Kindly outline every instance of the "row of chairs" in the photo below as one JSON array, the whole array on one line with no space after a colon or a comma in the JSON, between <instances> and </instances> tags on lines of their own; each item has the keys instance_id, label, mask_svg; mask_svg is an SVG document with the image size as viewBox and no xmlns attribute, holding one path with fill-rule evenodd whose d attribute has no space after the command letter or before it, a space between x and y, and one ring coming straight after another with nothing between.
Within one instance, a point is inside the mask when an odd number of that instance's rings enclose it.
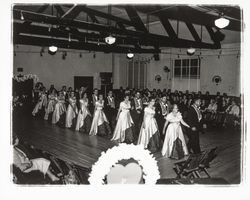
<instances>
[{"instance_id":1,"label":"row of chairs","mask_svg":"<svg viewBox=\"0 0 250 200\"><path fill-rule=\"evenodd\" d=\"M190 179L199 178L204 178L203 174L204 176L205 174L205 178L211 178L211 176L209 174L207 169L210 168L210 164L217 156L217 152L216 154L217 147L204 151L199 154L191 154L187 159L187 160L174 163L174 165L173 169L175 172L177 176L176 178L192 178Z\"/></svg>"}]
</instances>

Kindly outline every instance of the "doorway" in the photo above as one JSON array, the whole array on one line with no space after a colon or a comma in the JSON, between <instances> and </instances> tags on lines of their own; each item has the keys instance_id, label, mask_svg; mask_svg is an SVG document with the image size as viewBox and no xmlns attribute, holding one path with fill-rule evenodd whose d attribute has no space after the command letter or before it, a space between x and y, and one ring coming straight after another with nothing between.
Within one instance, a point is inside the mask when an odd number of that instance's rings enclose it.
<instances>
[{"instance_id":1,"label":"doorway","mask_svg":"<svg viewBox=\"0 0 250 200\"><path fill-rule=\"evenodd\" d=\"M87 88L86 92L90 95L92 93L93 89L93 76L74 76L74 89L78 88L76 89L78 89L83 86L83 87L87 87Z\"/></svg>"}]
</instances>

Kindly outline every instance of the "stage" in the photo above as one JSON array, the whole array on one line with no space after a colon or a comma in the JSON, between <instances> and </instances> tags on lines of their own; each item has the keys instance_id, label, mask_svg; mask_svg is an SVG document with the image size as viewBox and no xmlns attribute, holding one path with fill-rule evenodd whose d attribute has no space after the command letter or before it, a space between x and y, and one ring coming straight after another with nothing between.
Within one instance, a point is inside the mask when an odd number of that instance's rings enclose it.
<instances>
[{"instance_id":1,"label":"stage","mask_svg":"<svg viewBox=\"0 0 250 200\"><path fill-rule=\"evenodd\" d=\"M118 144L117 143L109 140L111 136L107 137L92 136L79 132L70 129L62 128L56 125L51 124L45 120L33 118L19 118L18 123L18 129L16 126L17 134L21 136L23 140L36 148L47 152L67 162L76 164L85 168L91 169L91 167L98 159L102 152ZM212 161L211 166L208 170L211 176L216 178L217 177L223 178L231 184L238 184L241 180L241 135L240 131L211 129L204 134L200 134L201 149L204 150L218 146L218 156ZM177 161L171 159L162 157L161 153L158 152L154 154L158 162L161 178L175 178L176 174L173 170L173 164Z\"/></svg>"}]
</instances>

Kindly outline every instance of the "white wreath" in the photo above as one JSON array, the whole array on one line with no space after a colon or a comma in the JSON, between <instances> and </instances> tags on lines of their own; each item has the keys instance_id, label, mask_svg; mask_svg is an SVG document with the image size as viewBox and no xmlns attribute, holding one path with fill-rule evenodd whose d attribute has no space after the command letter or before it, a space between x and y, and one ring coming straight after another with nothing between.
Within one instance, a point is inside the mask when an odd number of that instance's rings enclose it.
<instances>
[{"instance_id":1,"label":"white wreath","mask_svg":"<svg viewBox=\"0 0 250 200\"><path fill-rule=\"evenodd\" d=\"M125 144L123 143L108 150L106 152L102 152L101 155L98 160L92 167L92 171L91 171L89 179L88 179L90 184L96 185L100 185L104 184L104 180L105 176L109 173L111 168L121 160L125 159L129 159L132 158L137 161L142 168L143 173L143 177L145 181L145 184L155 184L158 179L160 178L160 174L158 168L157 162L153 156L147 149L146 151L142 145Z\"/></svg>"},{"instance_id":2,"label":"white wreath","mask_svg":"<svg viewBox=\"0 0 250 200\"><path fill-rule=\"evenodd\" d=\"M39 79L37 75L33 74L29 74L21 76L16 75L12 78L18 82L23 82L29 79L33 79L35 83L39 81Z\"/></svg>"}]
</instances>

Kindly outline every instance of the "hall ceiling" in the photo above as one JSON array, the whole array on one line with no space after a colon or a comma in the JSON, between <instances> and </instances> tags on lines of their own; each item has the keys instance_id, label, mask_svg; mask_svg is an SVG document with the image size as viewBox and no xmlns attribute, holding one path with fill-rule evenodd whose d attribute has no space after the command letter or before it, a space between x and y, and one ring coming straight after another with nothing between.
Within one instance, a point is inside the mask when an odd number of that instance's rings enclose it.
<instances>
[{"instance_id":1,"label":"hall ceiling","mask_svg":"<svg viewBox=\"0 0 250 200\"><path fill-rule=\"evenodd\" d=\"M226 6L196 5L122 5L92 6L80 4L16 4L13 7L13 43L17 44L32 45L44 47L52 45L56 45L60 48L107 52L126 53L129 51L136 53L159 53L162 48L170 47L183 48L187 48L191 47L209 49L217 49L221 48L221 43L225 36L214 24L214 20L219 18L219 14L223 13L225 18L230 19L230 24L225 29L230 31L237 32L241 32L241 11L239 7ZM192 37L189 39L181 38L179 32L180 28L180 24L184 25L187 29ZM150 29L151 24L159 23L165 31L164 34L153 33ZM109 45L105 43L104 38L111 34L111 35L117 38L115 44ZM210 42L204 41L202 35L205 30L210 37ZM200 27L201 32L196 27Z\"/></svg>"}]
</instances>

